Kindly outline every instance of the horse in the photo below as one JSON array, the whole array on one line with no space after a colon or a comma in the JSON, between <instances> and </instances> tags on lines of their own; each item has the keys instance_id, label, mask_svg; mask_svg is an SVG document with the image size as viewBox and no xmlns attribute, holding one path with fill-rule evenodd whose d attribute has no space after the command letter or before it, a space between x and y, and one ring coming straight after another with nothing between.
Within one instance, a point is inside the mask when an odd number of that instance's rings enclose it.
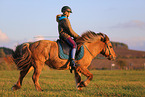
<instances>
[{"instance_id":1,"label":"horse","mask_svg":"<svg viewBox=\"0 0 145 97\"><path fill-rule=\"evenodd\" d=\"M39 77L41 72L44 65L45 64L54 69L61 70L68 70L70 62L69 59L61 59L58 54L58 45L56 41L45 40L42 40L31 43L24 43L17 46L16 49L12 55L15 63L20 71L20 75L17 82L12 88L12 90L16 90L21 88L23 79L29 71L32 66L34 68L34 72L32 78L33 81L36 89L38 91L43 91L39 84ZM83 34L77 39L76 40L77 45L78 43L78 48L81 46L85 47L84 48L84 55L81 60L76 60L76 64L74 71L75 79L76 83L76 87L78 90L82 90L83 87L86 87L93 78L93 75L87 68L90 64L93 58L94 59L98 54L102 54L103 55L110 60L115 60L116 56L111 43L108 36L106 34L102 33L96 33L92 31L88 31ZM82 74L87 77L87 79L83 81L81 79L81 74Z\"/></svg>"}]
</instances>

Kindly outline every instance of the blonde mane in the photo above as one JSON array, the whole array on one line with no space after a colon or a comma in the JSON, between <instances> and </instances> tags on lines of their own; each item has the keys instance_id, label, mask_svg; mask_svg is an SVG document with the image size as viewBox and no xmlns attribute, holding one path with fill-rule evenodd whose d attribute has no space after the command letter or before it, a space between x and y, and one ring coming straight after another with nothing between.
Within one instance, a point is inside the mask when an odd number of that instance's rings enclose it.
<instances>
[{"instance_id":1,"label":"blonde mane","mask_svg":"<svg viewBox=\"0 0 145 97\"><path fill-rule=\"evenodd\" d=\"M85 33L80 36L82 37L80 37L76 40L77 44L82 44L86 42L92 42L97 41L104 40L105 37L103 36L106 34L100 33L96 33L92 31L89 31L85 32Z\"/></svg>"}]
</instances>

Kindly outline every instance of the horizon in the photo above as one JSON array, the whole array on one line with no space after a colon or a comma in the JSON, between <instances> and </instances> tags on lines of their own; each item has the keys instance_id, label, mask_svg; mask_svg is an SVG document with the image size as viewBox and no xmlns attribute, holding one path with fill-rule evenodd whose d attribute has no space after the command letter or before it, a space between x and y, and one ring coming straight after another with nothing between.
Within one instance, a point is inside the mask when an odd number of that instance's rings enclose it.
<instances>
[{"instance_id":1,"label":"horizon","mask_svg":"<svg viewBox=\"0 0 145 97\"><path fill-rule=\"evenodd\" d=\"M106 34L110 39L110 41L119 42L127 44L129 49L133 50L144 51L145 51L145 11L144 13L145 5L144 7L145 1L143 0L127 0L129 1L121 0L117 1L113 0L109 1L105 0L101 1L86 0L86 1L82 0L76 1L61 0L63 1L58 0L52 1L45 0L41 1L37 0L30 0L32 1L27 0L23 1L15 0L0 0L0 13L1 11L0 20L0 47L6 47L14 49L18 43L19 44L20 44L24 42L31 42L44 39L49 40L56 40L57 37L58 39L58 31L56 19L56 15L61 13L60 11L62 7L66 5L70 6L73 12L69 18L72 27L74 31L80 35L84 32L88 30L90 30L96 32L102 32Z\"/></svg>"}]
</instances>

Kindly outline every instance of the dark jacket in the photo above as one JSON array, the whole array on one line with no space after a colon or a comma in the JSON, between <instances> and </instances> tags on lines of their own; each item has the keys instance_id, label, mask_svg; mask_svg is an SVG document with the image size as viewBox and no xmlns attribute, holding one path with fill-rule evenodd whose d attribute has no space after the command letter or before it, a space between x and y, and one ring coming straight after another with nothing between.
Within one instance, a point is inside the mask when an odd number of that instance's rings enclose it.
<instances>
[{"instance_id":1,"label":"dark jacket","mask_svg":"<svg viewBox=\"0 0 145 97\"><path fill-rule=\"evenodd\" d=\"M63 39L68 39L66 38L73 37L75 39L79 37L79 35L78 34L74 32L71 26L70 22L68 18L65 18L61 20L59 20L59 17L61 17L61 15L57 15L56 17L58 24L59 37Z\"/></svg>"}]
</instances>

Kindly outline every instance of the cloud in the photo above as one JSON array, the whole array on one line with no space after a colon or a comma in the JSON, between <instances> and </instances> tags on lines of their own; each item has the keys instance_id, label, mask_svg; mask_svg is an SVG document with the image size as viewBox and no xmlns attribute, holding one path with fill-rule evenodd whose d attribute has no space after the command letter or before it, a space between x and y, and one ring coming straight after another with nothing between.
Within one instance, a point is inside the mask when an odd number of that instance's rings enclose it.
<instances>
[{"instance_id":1,"label":"cloud","mask_svg":"<svg viewBox=\"0 0 145 97\"><path fill-rule=\"evenodd\" d=\"M137 20L131 20L133 21L129 21L125 23L120 23L115 26L112 27L115 28L145 28L145 22Z\"/></svg>"},{"instance_id":2,"label":"cloud","mask_svg":"<svg viewBox=\"0 0 145 97\"><path fill-rule=\"evenodd\" d=\"M139 39L132 39L125 41L132 47L141 47L145 46L145 39L141 38ZM144 48L144 50L145 50L145 49Z\"/></svg>"},{"instance_id":3,"label":"cloud","mask_svg":"<svg viewBox=\"0 0 145 97\"><path fill-rule=\"evenodd\" d=\"M129 49L138 50L145 51L145 39L143 37L137 38L122 38L116 37L118 38L114 38L113 41L118 40L116 41L124 43L128 45Z\"/></svg>"},{"instance_id":4,"label":"cloud","mask_svg":"<svg viewBox=\"0 0 145 97\"><path fill-rule=\"evenodd\" d=\"M34 41L45 40L49 40L54 41L58 39L58 36L46 36L38 35L34 37Z\"/></svg>"},{"instance_id":5,"label":"cloud","mask_svg":"<svg viewBox=\"0 0 145 97\"><path fill-rule=\"evenodd\" d=\"M7 35L0 30L0 43L3 43L8 42L9 39Z\"/></svg>"},{"instance_id":6,"label":"cloud","mask_svg":"<svg viewBox=\"0 0 145 97\"><path fill-rule=\"evenodd\" d=\"M39 35L34 37L36 41L40 40L44 40L45 39L44 36Z\"/></svg>"}]
</instances>

